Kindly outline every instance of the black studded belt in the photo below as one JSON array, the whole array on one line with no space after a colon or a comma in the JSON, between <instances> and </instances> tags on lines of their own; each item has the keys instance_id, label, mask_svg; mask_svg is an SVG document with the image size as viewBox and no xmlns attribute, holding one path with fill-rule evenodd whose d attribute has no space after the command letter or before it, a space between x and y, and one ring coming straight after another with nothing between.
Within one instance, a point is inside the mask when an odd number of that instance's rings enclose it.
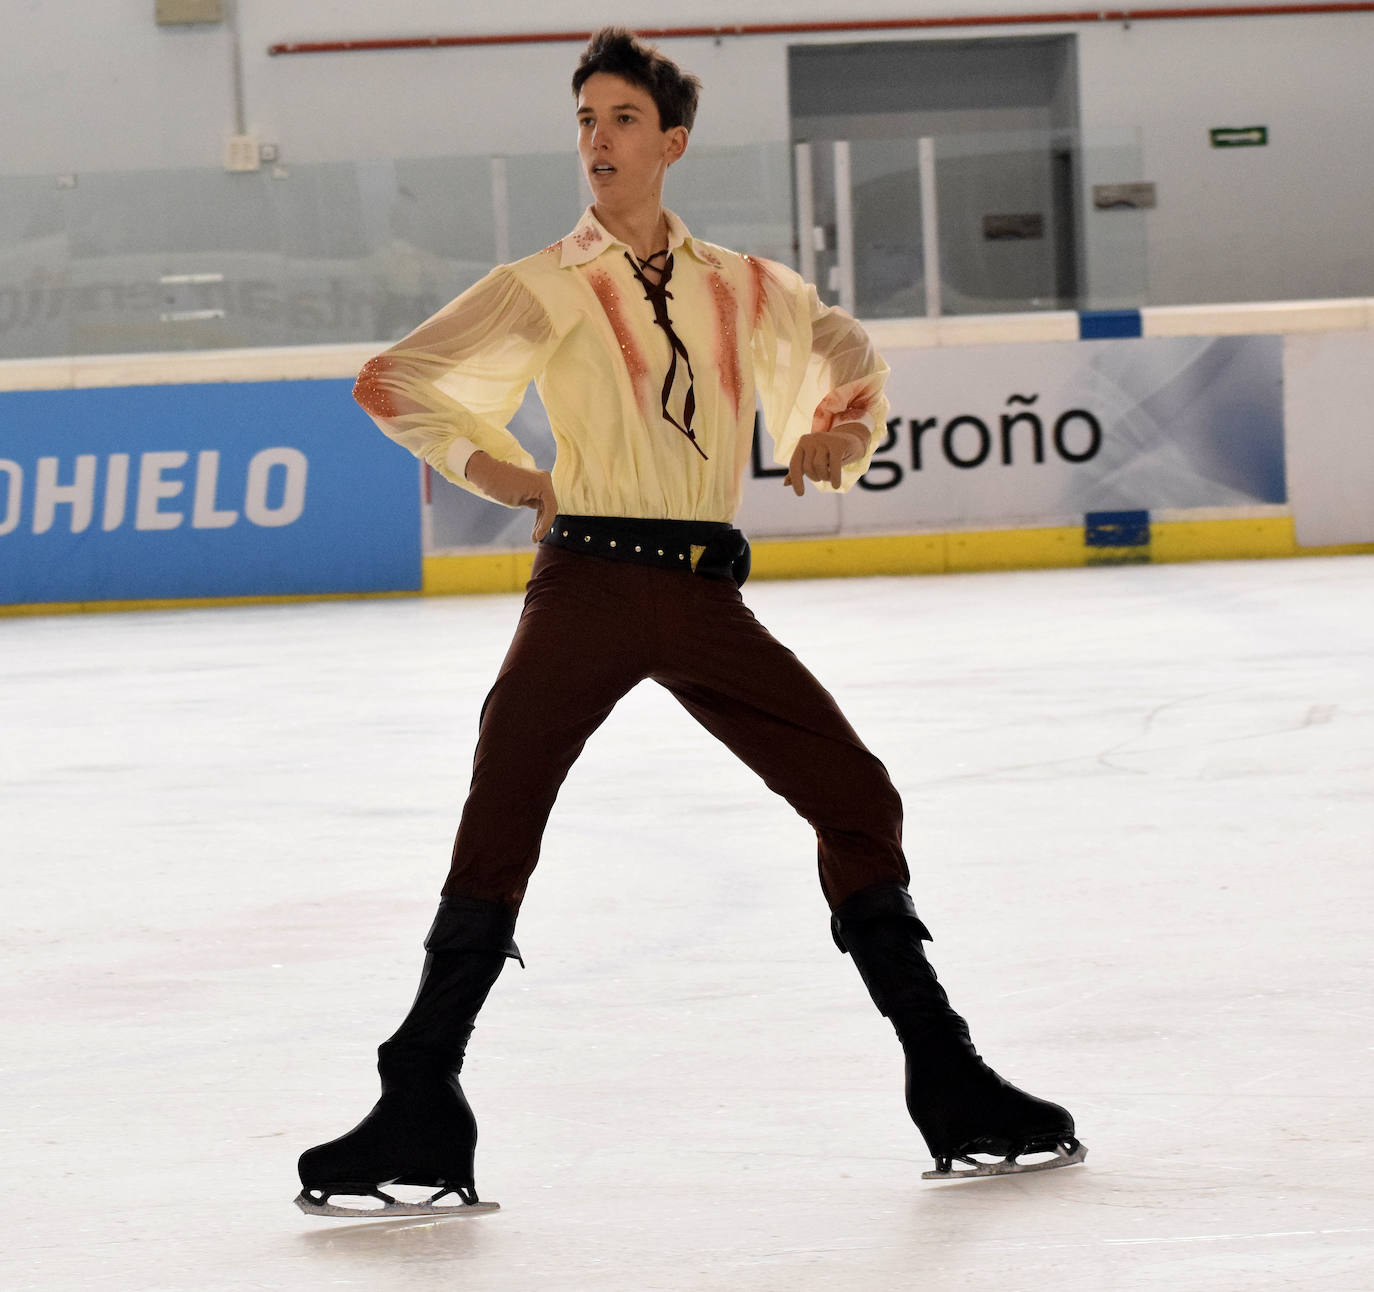
<instances>
[{"instance_id":1,"label":"black studded belt","mask_svg":"<svg viewBox=\"0 0 1374 1292\"><path fill-rule=\"evenodd\" d=\"M743 533L725 523L559 514L542 542L551 546L607 559L670 569L710 578L731 579L738 585L744 584L750 570L750 547Z\"/></svg>"}]
</instances>

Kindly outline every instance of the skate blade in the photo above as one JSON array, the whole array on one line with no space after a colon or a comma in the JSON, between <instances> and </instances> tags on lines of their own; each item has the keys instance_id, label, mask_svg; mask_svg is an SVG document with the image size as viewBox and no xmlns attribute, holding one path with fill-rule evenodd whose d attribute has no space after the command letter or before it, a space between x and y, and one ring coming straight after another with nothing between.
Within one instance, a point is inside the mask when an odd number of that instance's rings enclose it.
<instances>
[{"instance_id":1,"label":"skate blade","mask_svg":"<svg viewBox=\"0 0 1374 1292\"><path fill-rule=\"evenodd\" d=\"M1062 1145L1055 1147L1055 1156L1042 1162L1024 1163L1017 1161L1015 1155L994 1163L983 1163L962 1159L958 1160L969 1162L970 1169L935 1170L923 1172L921 1178L927 1180L974 1178L1009 1175L1036 1172L1055 1169L1081 1163L1086 1159L1087 1147L1081 1143L1075 1143L1071 1150Z\"/></svg>"},{"instance_id":2,"label":"skate blade","mask_svg":"<svg viewBox=\"0 0 1374 1292\"><path fill-rule=\"evenodd\" d=\"M452 1216L472 1216L498 1211L499 1203L485 1201L455 1205L439 1205L429 1202L403 1202L388 1198L381 1206L368 1208L339 1206L328 1202L320 1202L310 1197L304 1191L293 1200L302 1212L312 1215L366 1219L381 1218L427 1216L435 1217Z\"/></svg>"}]
</instances>

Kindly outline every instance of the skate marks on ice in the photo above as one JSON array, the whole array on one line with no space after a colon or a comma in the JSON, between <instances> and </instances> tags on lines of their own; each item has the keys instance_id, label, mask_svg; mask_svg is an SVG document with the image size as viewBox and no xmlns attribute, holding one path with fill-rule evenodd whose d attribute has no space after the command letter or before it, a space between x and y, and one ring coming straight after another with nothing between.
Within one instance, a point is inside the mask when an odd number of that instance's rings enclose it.
<instances>
[{"instance_id":1,"label":"skate marks on ice","mask_svg":"<svg viewBox=\"0 0 1374 1292\"><path fill-rule=\"evenodd\" d=\"M1223 747L1290 736L1332 722L1339 711L1339 705L1315 703L1306 695L1276 695L1253 686L1232 685L1173 697L1156 705L1141 717L1137 730L1096 754L1096 762L1107 770L1141 775L1152 775L1161 765L1210 767ZM1277 667L1269 681L1270 687L1282 680L1283 670Z\"/></svg>"},{"instance_id":2,"label":"skate marks on ice","mask_svg":"<svg viewBox=\"0 0 1374 1292\"><path fill-rule=\"evenodd\" d=\"M994 1161L984 1161L972 1154L966 1155L961 1154L951 1159L937 1159L935 1170L923 1172L921 1178L927 1180L968 1179L1022 1174L1045 1171L1083 1163L1087 1154L1087 1146L1072 1138L1060 1142L1051 1148L1029 1148ZM969 1169L963 1170L954 1168L955 1161L965 1164ZM1038 1160L1021 1162L1020 1158L1034 1155Z\"/></svg>"},{"instance_id":3,"label":"skate marks on ice","mask_svg":"<svg viewBox=\"0 0 1374 1292\"><path fill-rule=\"evenodd\" d=\"M491 1213L500 1210L499 1203L479 1200L475 1192L467 1189L442 1187L433 1193L434 1185L419 1186L420 1198L394 1197L380 1188L340 1186L332 1189L304 1189L293 1201L304 1214L333 1217L372 1219L406 1217L426 1217L473 1216ZM359 1205L342 1206L333 1204L330 1199L337 1196L360 1199ZM462 1200L459 1204L440 1204L440 1199L455 1195ZM398 1188L397 1182L387 1182L387 1188Z\"/></svg>"}]
</instances>

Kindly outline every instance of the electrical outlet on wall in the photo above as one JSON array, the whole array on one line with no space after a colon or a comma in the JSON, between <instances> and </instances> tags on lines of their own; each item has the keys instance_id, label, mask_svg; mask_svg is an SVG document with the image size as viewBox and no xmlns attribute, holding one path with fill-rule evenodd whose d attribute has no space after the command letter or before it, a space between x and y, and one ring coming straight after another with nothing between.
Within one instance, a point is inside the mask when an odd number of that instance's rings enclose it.
<instances>
[{"instance_id":1,"label":"electrical outlet on wall","mask_svg":"<svg viewBox=\"0 0 1374 1292\"><path fill-rule=\"evenodd\" d=\"M224 155L224 169L228 172L252 172L258 170L260 162L259 145L255 136L247 134L227 136Z\"/></svg>"}]
</instances>

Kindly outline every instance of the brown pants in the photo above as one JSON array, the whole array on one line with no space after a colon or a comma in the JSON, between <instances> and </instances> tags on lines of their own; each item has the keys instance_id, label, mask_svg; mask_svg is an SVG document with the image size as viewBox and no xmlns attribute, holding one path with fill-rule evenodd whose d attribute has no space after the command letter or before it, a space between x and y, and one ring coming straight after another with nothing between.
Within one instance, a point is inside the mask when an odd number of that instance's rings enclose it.
<instances>
[{"instance_id":1,"label":"brown pants","mask_svg":"<svg viewBox=\"0 0 1374 1292\"><path fill-rule=\"evenodd\" d=\"M817 831L820 883L831 908L863 888L910 879L901 844L902 805L882 763L866 749L823 686L753 617L732 581L627 564L542 546L536 556L520 621L498 677L483 707L471 787L459 827L444 895L500 902L517 911L539 856L542 836L560 786L583 747L620 698L646 677L660 683L705 727L792 805Z\"/></svg>"}]
</instances>

